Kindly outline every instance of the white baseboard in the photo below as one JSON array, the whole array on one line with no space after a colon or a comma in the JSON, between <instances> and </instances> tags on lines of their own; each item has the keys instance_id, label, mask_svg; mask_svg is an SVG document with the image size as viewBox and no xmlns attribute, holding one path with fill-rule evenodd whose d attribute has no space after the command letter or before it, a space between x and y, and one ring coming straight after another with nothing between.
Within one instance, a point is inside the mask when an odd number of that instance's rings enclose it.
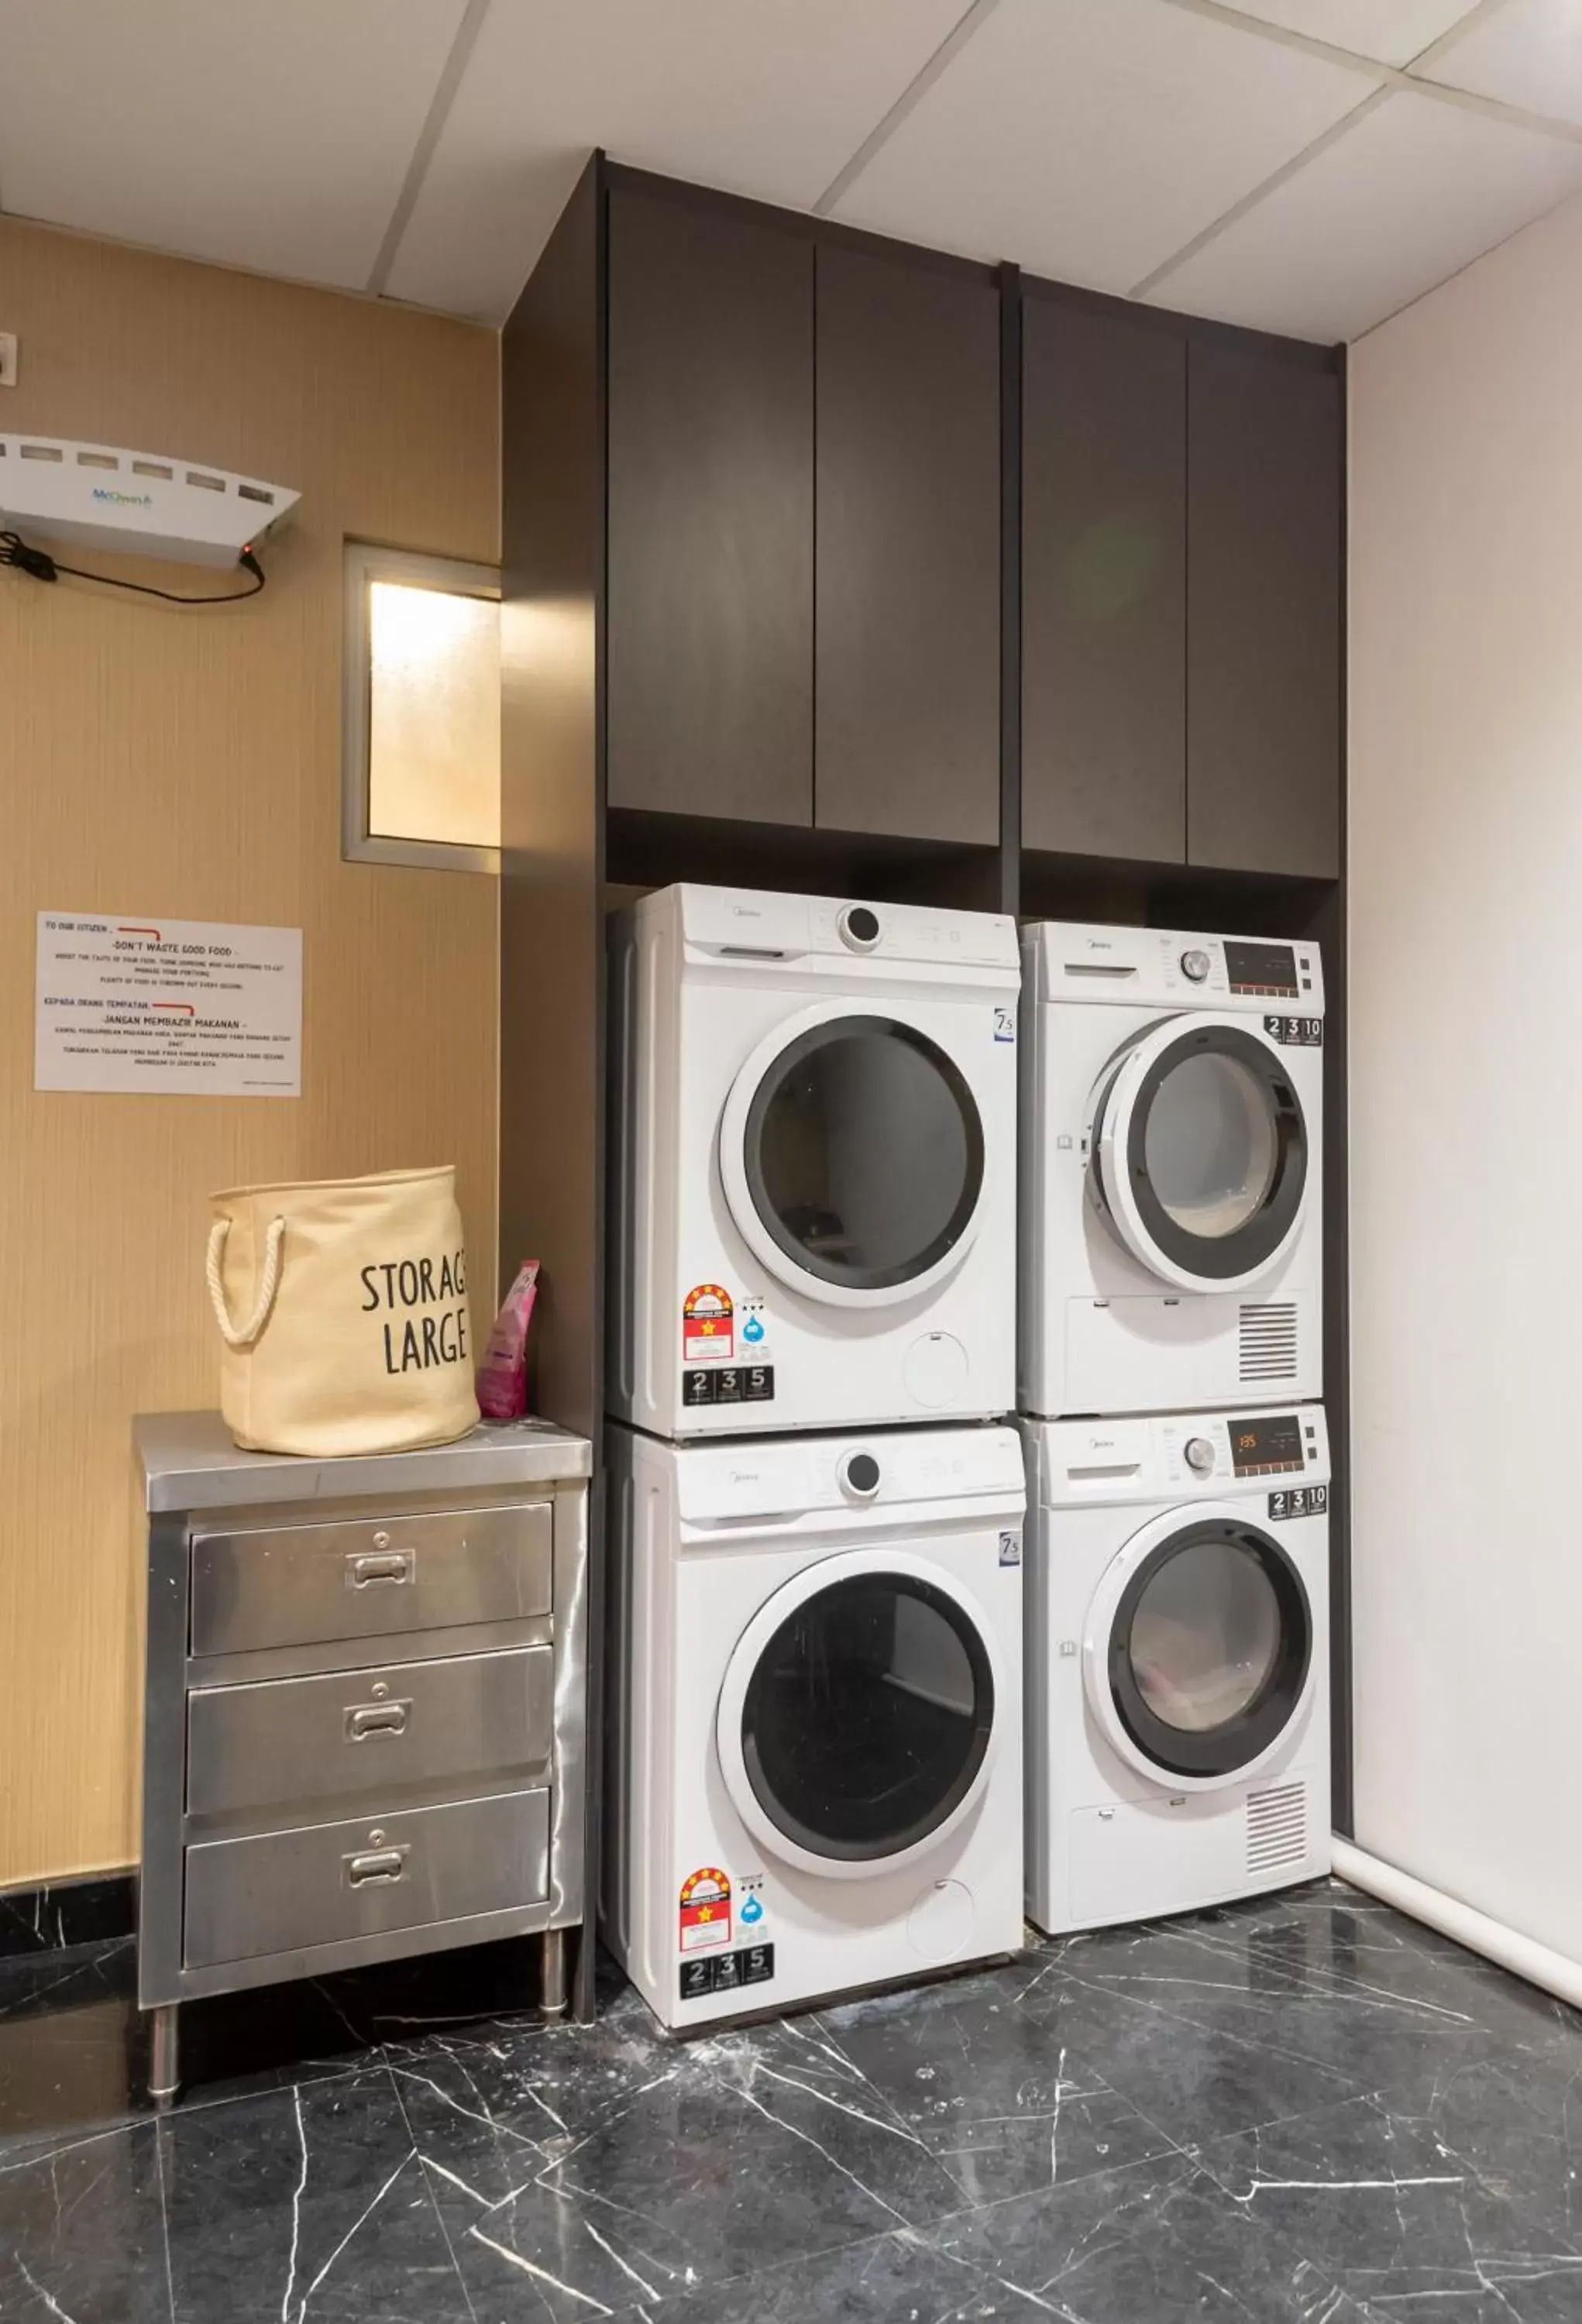
<instances>
[{"instance_id":1,"label":"white baseboard","mask_svg":"<svg viewBox=\"0 0 1582 2324\"><path fill-rule=\"evenodd\" d=\"M1337 1877L1432 1927L1572 2006L1582 2009L1582 1966L1355 1847L1339 1835L1335 1835L1333 1869Z\"/></svg>"}]
</instances>

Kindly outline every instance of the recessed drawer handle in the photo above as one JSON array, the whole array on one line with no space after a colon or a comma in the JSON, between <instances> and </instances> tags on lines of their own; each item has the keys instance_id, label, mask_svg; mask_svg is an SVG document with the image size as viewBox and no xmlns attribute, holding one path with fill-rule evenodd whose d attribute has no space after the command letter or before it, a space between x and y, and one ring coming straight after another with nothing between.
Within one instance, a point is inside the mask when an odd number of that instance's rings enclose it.
<instances>
[{"instance_id":1,"label":"recessed drawer handle","mask_svg":"<svg viewBox=\"0 0 1582 2324\"><path fill-rule=\"evenodd\" d=\"M353 1886L397 1881L403 1877L405 1849L390 1849L383 1850L350 1856L346 1859L348 1885Z\"/></svg>"},{"instance_id":2,"label":"recessed drawer handle","mask_svg":"<svg viewBox=\"0 0 1582 2324\"><path fill-rule=\"evenodd\" d=\"M399 1586L412 1582L415 1577L415 1550L406 1549L393 1552L349 1554L345 1561L349 1586L359 1590L375 1583L385 1582Z\"/></svg>"},{"instance_id":3,"label":"recessed drawer handle","mask_svg":"<svg viewBox=\"0 0 1582 2324\"><path fill-rule=\"evenodd\" d=\"M346 1715L346 1738L353 1743L382 1734L402 1735L406 1729L411 1709L410 1699L347 1708Z\"/></svg>"}]
</instances>

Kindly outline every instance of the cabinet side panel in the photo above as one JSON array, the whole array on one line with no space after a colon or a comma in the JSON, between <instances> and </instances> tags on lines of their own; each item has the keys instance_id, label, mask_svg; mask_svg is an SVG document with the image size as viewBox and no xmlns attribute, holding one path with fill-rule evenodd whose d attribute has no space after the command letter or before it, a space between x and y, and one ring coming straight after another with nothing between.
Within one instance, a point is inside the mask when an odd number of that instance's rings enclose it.
<instances>
[{"instance_id":1,"label":"cabinet side panel","mask_svg":"<svg viewBox=\"0 0 1582 2324\"><path fill-rule=\"evenodd\" d=\"M503 350L501 1286L524 1258L540 1258L543 1268L530 1341L535 1411L589 1435L602 1415L600 1278L604 991L598 681L604 526L598 188L590 164L505 328Z\"/></svg>"},{"instance_id":2,"label":"cabinet side panel","mask_svg":"<svg viewBox=\"0 0 1582 2324\"><path fill-rule=\"evenodd\" d=\"M605 616L605 204L602 158L593 157L504 329L502 352L502 774L500 1197L502 1278L527 1256L543 1263L530 1342L531 1408L600 1443L603 1404L604 964L602 632ZM584 1863L597 1865L603 1654L603 1482L597 1463L590 1489L586 1601L581 1609L587 1653ZM577 1951L572 2005L580 2020L592 2015L595 1946L585 1938Z\"/></svg>"}]
</instances>

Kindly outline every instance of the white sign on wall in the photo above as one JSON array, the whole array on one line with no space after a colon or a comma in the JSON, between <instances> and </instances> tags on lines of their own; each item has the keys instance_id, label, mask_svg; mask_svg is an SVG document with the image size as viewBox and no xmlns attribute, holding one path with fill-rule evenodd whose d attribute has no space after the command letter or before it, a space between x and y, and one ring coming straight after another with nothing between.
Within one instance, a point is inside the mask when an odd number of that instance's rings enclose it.
<instances>
[{"instance_id":1,"label":"white sign on wall","mask_svg":"<svg viewBox=\"0 0 1582 2324\"><path fill-rule=\"evenodd\" d=\"M252 1097L294 1097L301 1094L301 931L293 929L48 911L37 915L35 1090L190 1093Z\"/></svg>"}]
</instances>

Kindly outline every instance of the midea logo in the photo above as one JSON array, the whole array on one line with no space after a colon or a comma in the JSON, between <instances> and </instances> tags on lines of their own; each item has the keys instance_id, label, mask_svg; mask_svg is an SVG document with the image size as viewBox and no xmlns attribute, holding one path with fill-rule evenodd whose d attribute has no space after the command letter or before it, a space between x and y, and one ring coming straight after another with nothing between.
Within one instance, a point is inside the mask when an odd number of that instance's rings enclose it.
<instances>
[{"instance_id":1,"label":"midea logo","mask_svg":"<svg viewBox=\"0 0 1582 2324\"><path fill-rule=\"evenodd\" d=\"M152 494L133 494L105 487L94 487L91 497L97 502L107 503L121 506L145 507L153 506Z\"/></svg>"}]
</instances>

